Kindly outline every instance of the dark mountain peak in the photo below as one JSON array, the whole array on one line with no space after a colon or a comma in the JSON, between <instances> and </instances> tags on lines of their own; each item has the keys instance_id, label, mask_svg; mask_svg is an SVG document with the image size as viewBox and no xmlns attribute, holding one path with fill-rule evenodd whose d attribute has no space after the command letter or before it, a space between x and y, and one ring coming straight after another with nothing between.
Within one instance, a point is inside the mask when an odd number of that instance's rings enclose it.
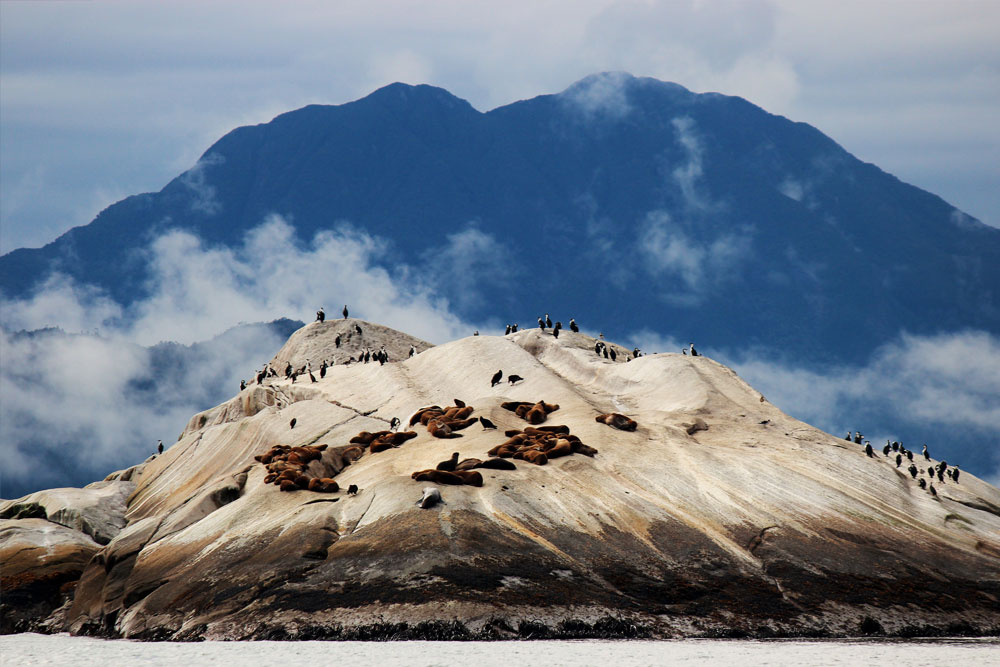
<instances>
[{"instance_id":1,"label":"dark mountain peak","mask_svg":"<svg viewBox=\"0 0 1000 667\"><path fill-rule=\"evenodd\" d=\"M375 102L386 106L407 108L412 107L431 107L458 110L476 111L469 102L454 95L445 89L427 84L412 85L400 82L396 82L378 89L354 104L361 104Z\"/></svg>"}]
</instances>

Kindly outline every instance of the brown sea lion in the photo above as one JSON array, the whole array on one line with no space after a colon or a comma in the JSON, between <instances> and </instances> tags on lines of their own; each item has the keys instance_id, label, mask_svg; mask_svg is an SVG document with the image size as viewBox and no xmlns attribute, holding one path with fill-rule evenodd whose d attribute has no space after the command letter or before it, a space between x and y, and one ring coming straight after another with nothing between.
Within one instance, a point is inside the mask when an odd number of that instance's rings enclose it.
<instances>
[{"instance_id":1,"label":"brown sea lion","mask_svg":"<svg viewBox=\"0 0 1000 667\"><path fill-rule=\"evenodd\" d=\"M455 469L456 471L463 470L470 470L476 467L483 462L481 459L473 458L467 458L462 460L457 464Z\"/></svg>"},{"instance_id":2,"label":"brown sea lion","mask_svg":"<svg viewBox=\"0 0 1000 667\"><path fill-rule=\"evenodd\" d=\"M529 450L523 454L523 459L531 463L538 465L545 465L548 461L548 457L542 452L535 450Z\"/></svg>"},{"instance_id":3,"label":"brown sea lion","mask_svg":"<svg viewBox=\"0 0 1000 667\"><path fill-rule=\"evenodd\" d=\"M453 471L456 469L458 462L459 452L454 452L450 459L443 461L439 462L436 466L436 470Z\"/></svg>"},{"instance_id":4,"label":"brown sea lion","mask_svg":"<svg viewBox=\"0 0 1000 667\"><path fill-rule=\"evenodd\" d=\"M432 469L413 472L410 477L417 481L428 481L436 483L454 485L461 485L465 483L462 477L451 472Z\"/></svg>"},{"instance_id":5,"label":"brown sea lion","mask_svg":"<svg viewBox=\"0 0 1000 667\"><path fill-rule=\"evenodd\" d=\"M453 474L461 478L464 484L477 487L483 487L483 479L482 474L474 470L462 470L460 471L456 470Z\"/></svg>"},{"instance_id":6,"label":"brown sea lion","mask_svg":"<svg viewBox=\"0 0 1000 667\"><path fill-rule=\"evenodd\" d=\"M441 411L440 406L435 405L418 409L411 417L409 421L410 427L420 421L423 414L428 411Z\"/></svg>"},{"instance_id":7,"label":"brown sea lion","mask_svg":"<svg viewBox=\"0 0 1000 667\"><path fill-rule=\"evenodd\" d=\"M289 480L282 480L280 483L280 490L284 492L288 492L295 491L299 490L299 486L293 481Z\"/></svg>"},{"instance_id":8,"label":"brown sea lion","mask_svg":"<svg viewBox=\"0 0 1000 667\"><path fill-rule=\"evenodd\" d=\"M333 478L312 478L308 484L307 490L324 493L331 493L339 490L339 485Z\"/></svg>"},{"instance_id":9,"label":"brown sea lion","mask_svg":"<svg viewBox=\"0 0 1000 667\"><path fill-rule=\"evenodd\" d=\"M635 431L637 427L637 422L624 415L617 413L606 413L596 417L595 421L605 424L618 430L629 431Z\"/></svg>"}]
</instances>

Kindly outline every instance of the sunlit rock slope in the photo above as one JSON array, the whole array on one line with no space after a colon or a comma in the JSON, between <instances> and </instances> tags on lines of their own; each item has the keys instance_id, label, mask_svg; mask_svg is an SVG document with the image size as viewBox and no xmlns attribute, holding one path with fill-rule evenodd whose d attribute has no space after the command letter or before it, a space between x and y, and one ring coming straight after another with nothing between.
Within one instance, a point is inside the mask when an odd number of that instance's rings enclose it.
<instances>
[{"instance_id":1,"label":"sunlit rock slope","mask_svg":"<svg viewBox=\"0 0 1000 667\"><path fill-rule=\"evenodd\" d=\"M990 633L1000 627L1000 491L969 474L934 482L935 497L880 450L873 459L860 448L785 415L726 367L708 358L665 353L627 361L628 351L616 346L617 362L594 353L595 340L581 334L527 330L503 337L478 335L435 347L362 321L364 346L390 350L390 363L347 363L332 341L356 320L309 324L293 336L273 364L312 362L316 380L273 378L252 385L228 402L195 418L178 442L134 473L124 529L89 560L65 613L64 627L73 632L144 638L219 638L613 636ZM530 425L500 404L511 401L558 404L541 426L563 425L598 452L593 458L577 453L538 465L512 458L517 470L481 469L482 487L437 484L445 503L424 510L415 504L430 483L410 476L450 457L488 459L487 451L508 440L503 431ZM280 491L255 457L278 445L329 445L308 472L338 481L340 492ZM425 405L453 406L457 398L497 425L494 431L475 422L450 439L434 438L422 424L408 425L409 417ZM387 431L394 416L418 435L396 448L365 454L345 467L345 447L360 431ZM639 422L634 432L611 429L594 418L615 411ZM937 462L915 455L921 478ZM336 363L320 379L317 364L333 356ZM491 387L497 369L504 379ZM406 358L411 343L420 353Z\"/></svg>"}]
</instances>

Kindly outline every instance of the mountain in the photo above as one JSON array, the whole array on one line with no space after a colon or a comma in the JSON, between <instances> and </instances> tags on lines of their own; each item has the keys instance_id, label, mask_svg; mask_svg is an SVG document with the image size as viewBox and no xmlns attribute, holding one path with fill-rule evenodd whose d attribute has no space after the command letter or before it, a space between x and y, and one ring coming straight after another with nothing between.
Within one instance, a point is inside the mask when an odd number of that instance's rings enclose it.
<instances>
[{"instance_id":1,"label":"mountain","mask_svg":"<svg viewBox=\"0 0 1000 667\"><path fill-rule=\"evenodd\" d=\"M386 266L459 262L467 267L460 279L441 279L435 287L468 322L526 320L553 309L622 337L642 328L700 342L707 349L765 349L802 364L855 363L901 332L924 334L971 329L1000 333L1000 232L978 222L937 197L855 158L816 128L769 113L739 97L693 93L678 85L620 73L588 77L560 93L521 101L483 113L439 87L392 84L354 102L337 106L313 105L278 116L269 123L232 130L207 150L197 164L158 192L132 196L105 209L89 225L75 228L42 249L19 249L0 258L0 287L8 298L28 295L53 269L102 288L124 306L143 298L149 291L146 248L161 232L174 227L191 230L210 243L233 247L270 214L285 216L303 241L344 221L392 243ZM472 228L489 237L486 248L450 247L450 237Z\"/></svg>"},{"instance_id":2,"label":"mountain","mask_svg":"<svg viewBox=\"0 0 1000 667\"><path fill-rule=\"evenodd\" d=\"M192 418L181 438L161 455L82 490L53 490L0 504L0 554L4 563L4 631L44 630L143 639L304 639L751 636L807 636L990 634L1000 629L1000 490L971 475L930 477L926 469L941 463L917 454L913 466L824 433L784 414L731 370L709 358L667 353L627 360L626 350L612 344L617 361L594 354L596 339L564 330L560 336L534 329L505 336L473 336L435 347L372 323L342 320L306 325L271 361L339 358L318 381L271 378ZM414 480L411 475L450 458L506 461L514 469L470 468L473 485ZM345 363L336 342L358 323L365 348L419 352L390 363ZM382 447L372 437L389 432L396 417L413 436ZM304 490L291 479L334 478L340 489ZM621 431L597 419L607 413L624 413ZM444 502L428 508L416 505L435 487ZM288 470L288 493L268 481ZM485 430L476 418L487 417L498 429ZM535 406L519 413L510 402ZM506 442L511 451L487 455Z\"/></svg>"}]
</instances>

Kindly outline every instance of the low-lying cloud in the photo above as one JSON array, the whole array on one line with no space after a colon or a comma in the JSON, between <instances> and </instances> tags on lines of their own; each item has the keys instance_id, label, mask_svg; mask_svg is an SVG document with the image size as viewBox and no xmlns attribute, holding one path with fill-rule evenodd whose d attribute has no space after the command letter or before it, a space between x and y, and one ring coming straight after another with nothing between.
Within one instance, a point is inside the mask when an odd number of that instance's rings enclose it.
<instances>
[{"instance_id":1,"label":"low-lying cloud","mask_svg":"<svg viewBox=\"0 0 1000 667\"><path fill-rule=\"evenodd\" d=\"M193 414L234 396L240 382L274 355L286 338L279 327L247 326L226 332L237 323L269 321L284 317L309 321L320 306L336 312L346 303L355 317L373 320L437 343L470 334L474 327L461 321L432 287L438 278L406 266L392 274L383 267L387 244L345 224L301 242L285 219L272 215L233 248L209 246L190 232L172 229L153 241L146 251L152 289L148 298L124 309L100 290L55 273L27 300L3 300L0 345L4 361L0 374L0 456L4 460L2 493L6 497L53 485L83 484L147 458L159 438L170 444ZM472 227L452 237L449 249L485 251L494 249L492 238Z\"/></svg>"}]
</instances>

